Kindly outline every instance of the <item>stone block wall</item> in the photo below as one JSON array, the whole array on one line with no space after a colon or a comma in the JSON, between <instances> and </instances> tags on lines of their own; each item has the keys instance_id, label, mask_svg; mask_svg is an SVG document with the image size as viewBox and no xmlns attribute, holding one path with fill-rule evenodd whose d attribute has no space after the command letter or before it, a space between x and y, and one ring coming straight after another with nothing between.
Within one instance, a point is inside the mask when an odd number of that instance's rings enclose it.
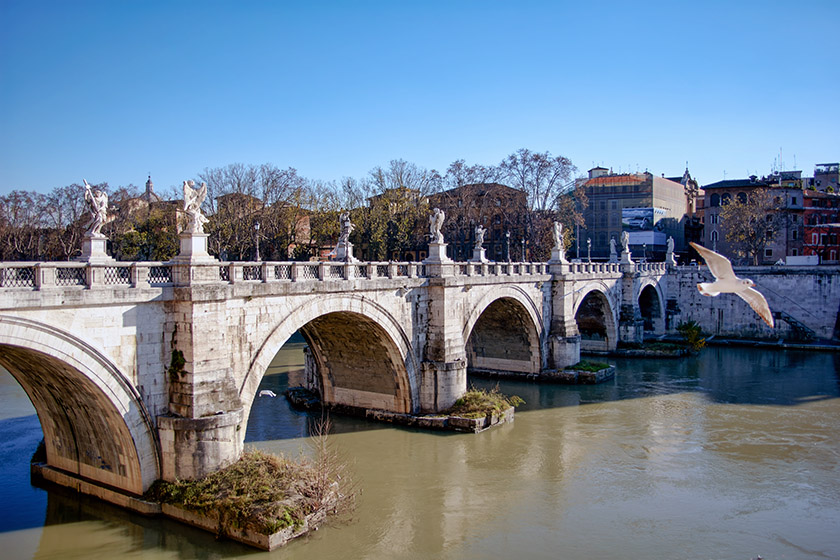
<instances>
[{"instance_id":1,"label":"stone block wall","mask_svg":"<svg viewBox=\"0 0 840 560\"><path fill-rule=\"evenodd\" d=\"M738 277L752 279L756 284L756 289L762 293L767 300L771 311L784 313L813 331L820 339L830 339L836 336L835 331L840 311L840 267L739 267L734 270ZM722 294L715 297L704 296L696 289L699 282L712 282L713 278L705 266L697 267L681 267L667 277L667 294L668 302L667 331L676 334L676 326L683 321L694 320L709 334L725 337L737 337L763 339L791 338L796 334L787 321L776 319L776 327L772 329L764 323L745 301L733 294Z\"/></svg>"}]
</instances>

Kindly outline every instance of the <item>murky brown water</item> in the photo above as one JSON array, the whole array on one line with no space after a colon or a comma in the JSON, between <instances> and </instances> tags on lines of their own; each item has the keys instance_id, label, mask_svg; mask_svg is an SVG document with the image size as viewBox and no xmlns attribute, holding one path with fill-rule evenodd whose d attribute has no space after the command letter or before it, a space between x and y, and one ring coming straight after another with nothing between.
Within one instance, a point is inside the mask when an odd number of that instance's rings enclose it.
<instances>
[{"instance_id":1,"label":"murky brown water","mask_svg":"<svg viewBox=\"0 0 840 560\"><path fill-rule=\"evenodd\" d=\"M621 558L749 559L761 554L765 559L840 558L840 355L710 347L697 360L617 360L617 380L602 386L566 387L503 382L502 391L521 395L528 403L516 413L516 422L475 436L411 431L336 417L333 440L347 459L363 491L351 522L325 528L272 554L256 553L171 522L137 517L100 504L30 488L25 464L40 436L39 425L12 378L0 374L0 473L11 482L0 494L0 556L7 558L319 558L551 558L570 559ZM252 446L293 455L307 449L307 416L290 410L284 398L257 398L246 436ZM262 385L280 394L286 384L286 371L301 368L300 347L285 348Z\"/></svg>"}]
</instances>

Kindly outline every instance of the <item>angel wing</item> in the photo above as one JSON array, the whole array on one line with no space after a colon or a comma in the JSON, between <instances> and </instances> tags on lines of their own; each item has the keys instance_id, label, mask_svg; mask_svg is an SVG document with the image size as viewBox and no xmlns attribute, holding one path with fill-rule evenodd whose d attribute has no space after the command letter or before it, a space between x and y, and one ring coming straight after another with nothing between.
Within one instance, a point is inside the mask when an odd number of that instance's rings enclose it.
<instances>
[{"instance_id":1,"label":"angel wing","mask_svg":"<svg viewBox=\"0 0 840 560\"><path fill-rule=\"evenodd\" d=\"M200 187L197 191L197 196L198 204L201 205L206 197L207 191L207 186L205 182L202 182Z\"/></svg>"},{"instance_id":2,"label":"angel wing","mask_svg":"<svg viewBox=\"0 0 840 560\"><path fill-rule=\"evenodd\" d=\"M774 322L772 313L766 300L762 294L753 288L746 288L746 289L736 292L735 293L747 302L754 311L764 320L766 324L772 328L774 328Z\"/></svg>"},{"instance_id":3,"label":"angel wing","mask_svg":"<svg viewBox=\"0 0 840 560\"><path fill-rule=\"evenodd\" d=\"M711 250L701 246L691 241L690 244L700 255L705 261L710 271L715 278L720 280L735 279L736 277L730 261L725 257Z\"/></svg>"}]
</instances>

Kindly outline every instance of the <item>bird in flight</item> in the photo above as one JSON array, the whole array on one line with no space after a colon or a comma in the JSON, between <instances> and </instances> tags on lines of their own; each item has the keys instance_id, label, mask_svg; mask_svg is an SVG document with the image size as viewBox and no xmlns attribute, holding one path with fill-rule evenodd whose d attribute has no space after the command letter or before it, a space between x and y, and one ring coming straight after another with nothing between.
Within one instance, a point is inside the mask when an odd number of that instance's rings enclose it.
<instances>
[{"instance_id":1,"label":"bird in flight","mask_svg":"<svg viewBox=\"0 0 840 560\"><path fill-rule=\"evenodd\" d=\"M716 282L697 284L699 292L706 296L716 296L722 293L734 293L747 302L750 306L764 321L767 325L773 328L774 324L773 316L766 300L762 294L754 289L755 284L752 280L738 278L735 274L729 259L711 250L691 242L689 244L703 257Z\"/></svg>"}]
</instances>

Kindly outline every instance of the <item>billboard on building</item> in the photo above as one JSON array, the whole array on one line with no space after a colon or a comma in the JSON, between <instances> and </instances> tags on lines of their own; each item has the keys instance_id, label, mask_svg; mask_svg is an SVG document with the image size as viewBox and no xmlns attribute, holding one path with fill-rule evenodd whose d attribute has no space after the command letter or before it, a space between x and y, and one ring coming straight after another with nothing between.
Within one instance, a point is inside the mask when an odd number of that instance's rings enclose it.
<instances>
[{"instance_id":1,"label":"billboard on building","mask_svg":"<svg viewBox=\"0 0 840 560\"><path fill-rule=\"evenodd\" d=\"M646 208L622 208L622 229L629 232L648 231L653 231L655 220L654 208L650 207Z\"/></svg>"},{"instance_id":2,"label":"billboard on building","mask_svg":"<svg viewBox=\"0 0 840 560\"><path fill-rule=\"evenodd\" d=\"M664 209L650 207L644 207L640 208L622 208L622 229L630 234L630 245L640 245L645 244L649 246L664 245L666 240L664 233L661 232L661 224L658 222L667 214Z\"/></svg>"}]
</instances>

